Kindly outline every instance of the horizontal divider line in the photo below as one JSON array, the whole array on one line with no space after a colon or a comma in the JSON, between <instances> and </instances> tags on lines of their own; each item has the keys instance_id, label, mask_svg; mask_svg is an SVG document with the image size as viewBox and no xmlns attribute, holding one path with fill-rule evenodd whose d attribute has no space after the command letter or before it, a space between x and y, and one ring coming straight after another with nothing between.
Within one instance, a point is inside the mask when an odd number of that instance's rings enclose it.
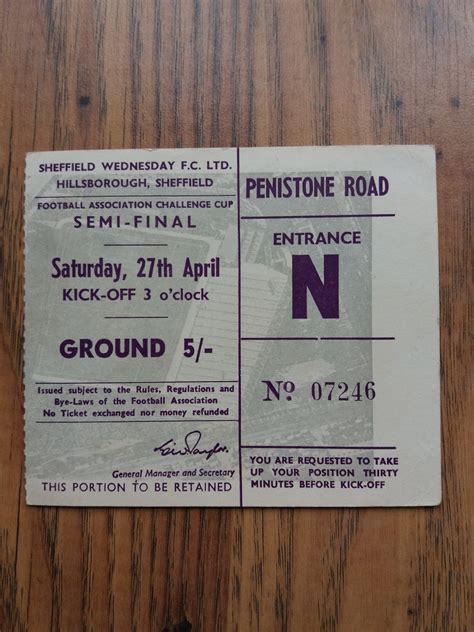
<instances>
[{"instance_id":1,"label":"horizontal divider line","mask_svg":"<svg viewBox=\"0 0 474 632\"><path fill-rule=\"evenodd\" d=\"M105 316L104 319L168 319L168 316Z\"/></svg>"},{"instance_id":2,"label":"horizontal divider line","mask_svg":"<svg viewBox=\"0 0 474 632\"><path fill-rule=\"evenodd\" d=\"M88 424L95 423L99 424L110 423L171 423L196 422L200 423L205 422L235 422L239 420L235 419L198 419L194 418L192 419L182 419L178 420L170 419L132 419L128 420L124 419L116 420L84 420L70 421L66 420L54 421L36 421L37 424L47 424L51 425L58 424Z\"/></svg>"},{"instance_id":3,"label":"horizontal divider line","mask_svg":"<svg viewBox=\"0 0 474 632\"><path fill-rule=\"evenodd\" d=\"M307 215L293 215L259 216L241 216L240 220L263 220L270 219L268 220L279 219L306 219L311 218L320 219L327 218L331 219L338 218L369 218L373 217L377 218L388 217L395 217L396 213L382 213L380 214L335 214Z\"/></svg>"},{"instance_id":4,"label":"horizontal divider line","mask_svg":"<svg viewBox=\"0 0 474 632\"><path fill-rule=\"evenodd\" d=\"M104 384L106 385L111 384L196 384L232 383L238 383L238 380L198 380L190 381L178 380L176 381L92 381L70 382L35 382L36 385L79 385L83 384L87 385Z\"/></svg>"},{"instance_id":5,"label":"horizontal divider line","mask_svg":"<svg viewBox=\"0 0 474 632\"><path fill-rule=\"evenodd\" d=\"M395 337L321 337L320 339L323 341L337 341L341 340L342 341L347 340L351 341L352 340L354 341L361 340L376 341L381 340L379 341L388 340L395 340Z\"/></svg>"},{"instance_id":6,"label":"horizontal divider line","mask_svg":"<svg viewBox=\"0 0 474 632\"><path fill-rule=\"evenodd\" d=\"M267 340L272 341L319 341L342 341L346 340L350 341L365 340L369 341L388 340L395 340L395 337L242 337L241 340L244 341L263 341Z\"/></svg>"},{"instance_id":7,"label":"horizontal divider line","mask_svg":"<svg viewBox=\"0 0 474 632\"><path fill-rule=\"evenodd\" d=\"M241 340L244 341L263 341L267 340L276 341L312 341L310 340L316 341L320 339L316 337L242 337Z\"/></svg>"},{"instance_id":8,"label":"horizontal divider line","mask_svg":"<svg viewBox=\"0 0 474 632\"><path fill-rule=\"evenodd\" d=\"M118 246L125 246L140 247L144 246L153 247L159 247L164 246L162 247L168 246L168 244L162 243L153 244L147 243L107 243L103 244L104 247L113 246L111 247Z\"/></svg>"},{"instance_id":9,"label":"horizontal divider line","mask_svg":"<svg viewBox=\"0 0 474 632\"><path fill-rule=\"evenodd\" d=\"M150 197L155 198L164 198L187 197L236 197L236 194L199 194L168 194L164 195L160 194L141 194L137 195L133 194L127 195L83 195L79 194L71 196L35 196L34 199L76 199L105 198L146 198Z\"/></svg>"},{"instance_id":10,"label":"horizontal divider line","mask_svg":"<svg viewBox=\"0 0 474 632\"><path fill-rule=\"evenodd\" d=\"M284 445L242 445L241 448L254 449L313 449L317 450L328 449L342 449L347 450L351 449L360 450L395 450L398 448L395 446L320 446Z\"/></svg>"}]
</instances>

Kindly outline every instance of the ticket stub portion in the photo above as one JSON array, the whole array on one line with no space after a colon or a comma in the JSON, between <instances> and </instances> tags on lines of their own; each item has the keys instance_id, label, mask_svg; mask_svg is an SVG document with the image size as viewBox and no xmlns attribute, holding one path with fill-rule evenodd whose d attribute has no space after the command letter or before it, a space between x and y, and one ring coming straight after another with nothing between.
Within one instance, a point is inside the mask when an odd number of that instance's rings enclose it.
<instances>
[{"instance_id":1,"label":"ticket stub portion","mask_svg":"<svg viewBox=\"0 0 474 632\"><path fill-rule=\"evenodd\" d=\"M435 160L432 146L359 146L71 151L28 154L26 164L25 218L25 410L27 503L39 505L118 506L366 506L433 505L441 501L439 393L438 261Z\"/></svg>"}]
</instances>

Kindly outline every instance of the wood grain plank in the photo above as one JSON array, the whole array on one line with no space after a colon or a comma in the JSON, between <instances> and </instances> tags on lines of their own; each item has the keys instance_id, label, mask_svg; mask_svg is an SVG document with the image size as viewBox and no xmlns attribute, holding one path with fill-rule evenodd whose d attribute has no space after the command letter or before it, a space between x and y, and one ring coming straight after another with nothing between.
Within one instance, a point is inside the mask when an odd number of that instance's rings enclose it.
<instances>
[{"instance_id":1,"label":"wood grain plank","mask_svg":"<svg viewBox=\"0 0 474 632\"><path fill-rule=\"evenodd\" d=\"M0 348L0 588L0 629L4 632L29 631L259 631L469 631L473 629L473 461L468 448L473 445L472 270L472 220L474 209L474 58L473 54L474 10L471 0L143 0L128 3L117 0L4 0L0 6L0 180L2 308L5 345ZM320 144L435 143L438 155L444 500L439 508L372 510L62 509L26 507L23 486L23 439L20 377L22 325L22 210L24 153L33 150L88 148Z\"/></svg>"}]
</instances>

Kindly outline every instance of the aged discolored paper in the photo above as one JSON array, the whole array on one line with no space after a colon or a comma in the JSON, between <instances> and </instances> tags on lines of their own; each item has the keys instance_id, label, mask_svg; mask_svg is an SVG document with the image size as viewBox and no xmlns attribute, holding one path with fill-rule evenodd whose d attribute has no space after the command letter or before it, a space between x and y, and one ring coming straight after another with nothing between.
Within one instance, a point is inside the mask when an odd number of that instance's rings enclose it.
<instances>
[{"instance_id":1,"label":"aged discolored paper","mask_svg":"<svg viewBox=\"0 0 474 632\"><path fill-rule=\"evenodd\" d=\"M439 401L438 261L435 158L432 146L360 146L356 147L309 147L76 151L35 153L27 155L25 206L26 309L25 330L25 403L27 503L44 505L115 506L358 506L435 505L441 500Z\"/></svg>"}]
</instances>

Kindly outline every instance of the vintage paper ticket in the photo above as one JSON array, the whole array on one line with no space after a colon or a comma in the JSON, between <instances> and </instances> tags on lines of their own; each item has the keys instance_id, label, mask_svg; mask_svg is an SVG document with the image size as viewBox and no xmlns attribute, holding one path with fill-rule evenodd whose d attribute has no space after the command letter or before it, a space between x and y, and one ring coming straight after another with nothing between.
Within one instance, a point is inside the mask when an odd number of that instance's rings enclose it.
<instances>
[{"instance_id":1,"label":"vintage paper ticket","mask_svg":"<svg viewBox=\"0 0 474 632\"><path fill-rule=\"evenodd\" d=\"M71 151L28 154L26 166L25 219L26 304L25 347L26 484L28 504L95 506L348 506L433 505L440 502L438 267L435 155L432 146L358 146L354 147L309 147Z\"/></svg>"}]
</instances>

